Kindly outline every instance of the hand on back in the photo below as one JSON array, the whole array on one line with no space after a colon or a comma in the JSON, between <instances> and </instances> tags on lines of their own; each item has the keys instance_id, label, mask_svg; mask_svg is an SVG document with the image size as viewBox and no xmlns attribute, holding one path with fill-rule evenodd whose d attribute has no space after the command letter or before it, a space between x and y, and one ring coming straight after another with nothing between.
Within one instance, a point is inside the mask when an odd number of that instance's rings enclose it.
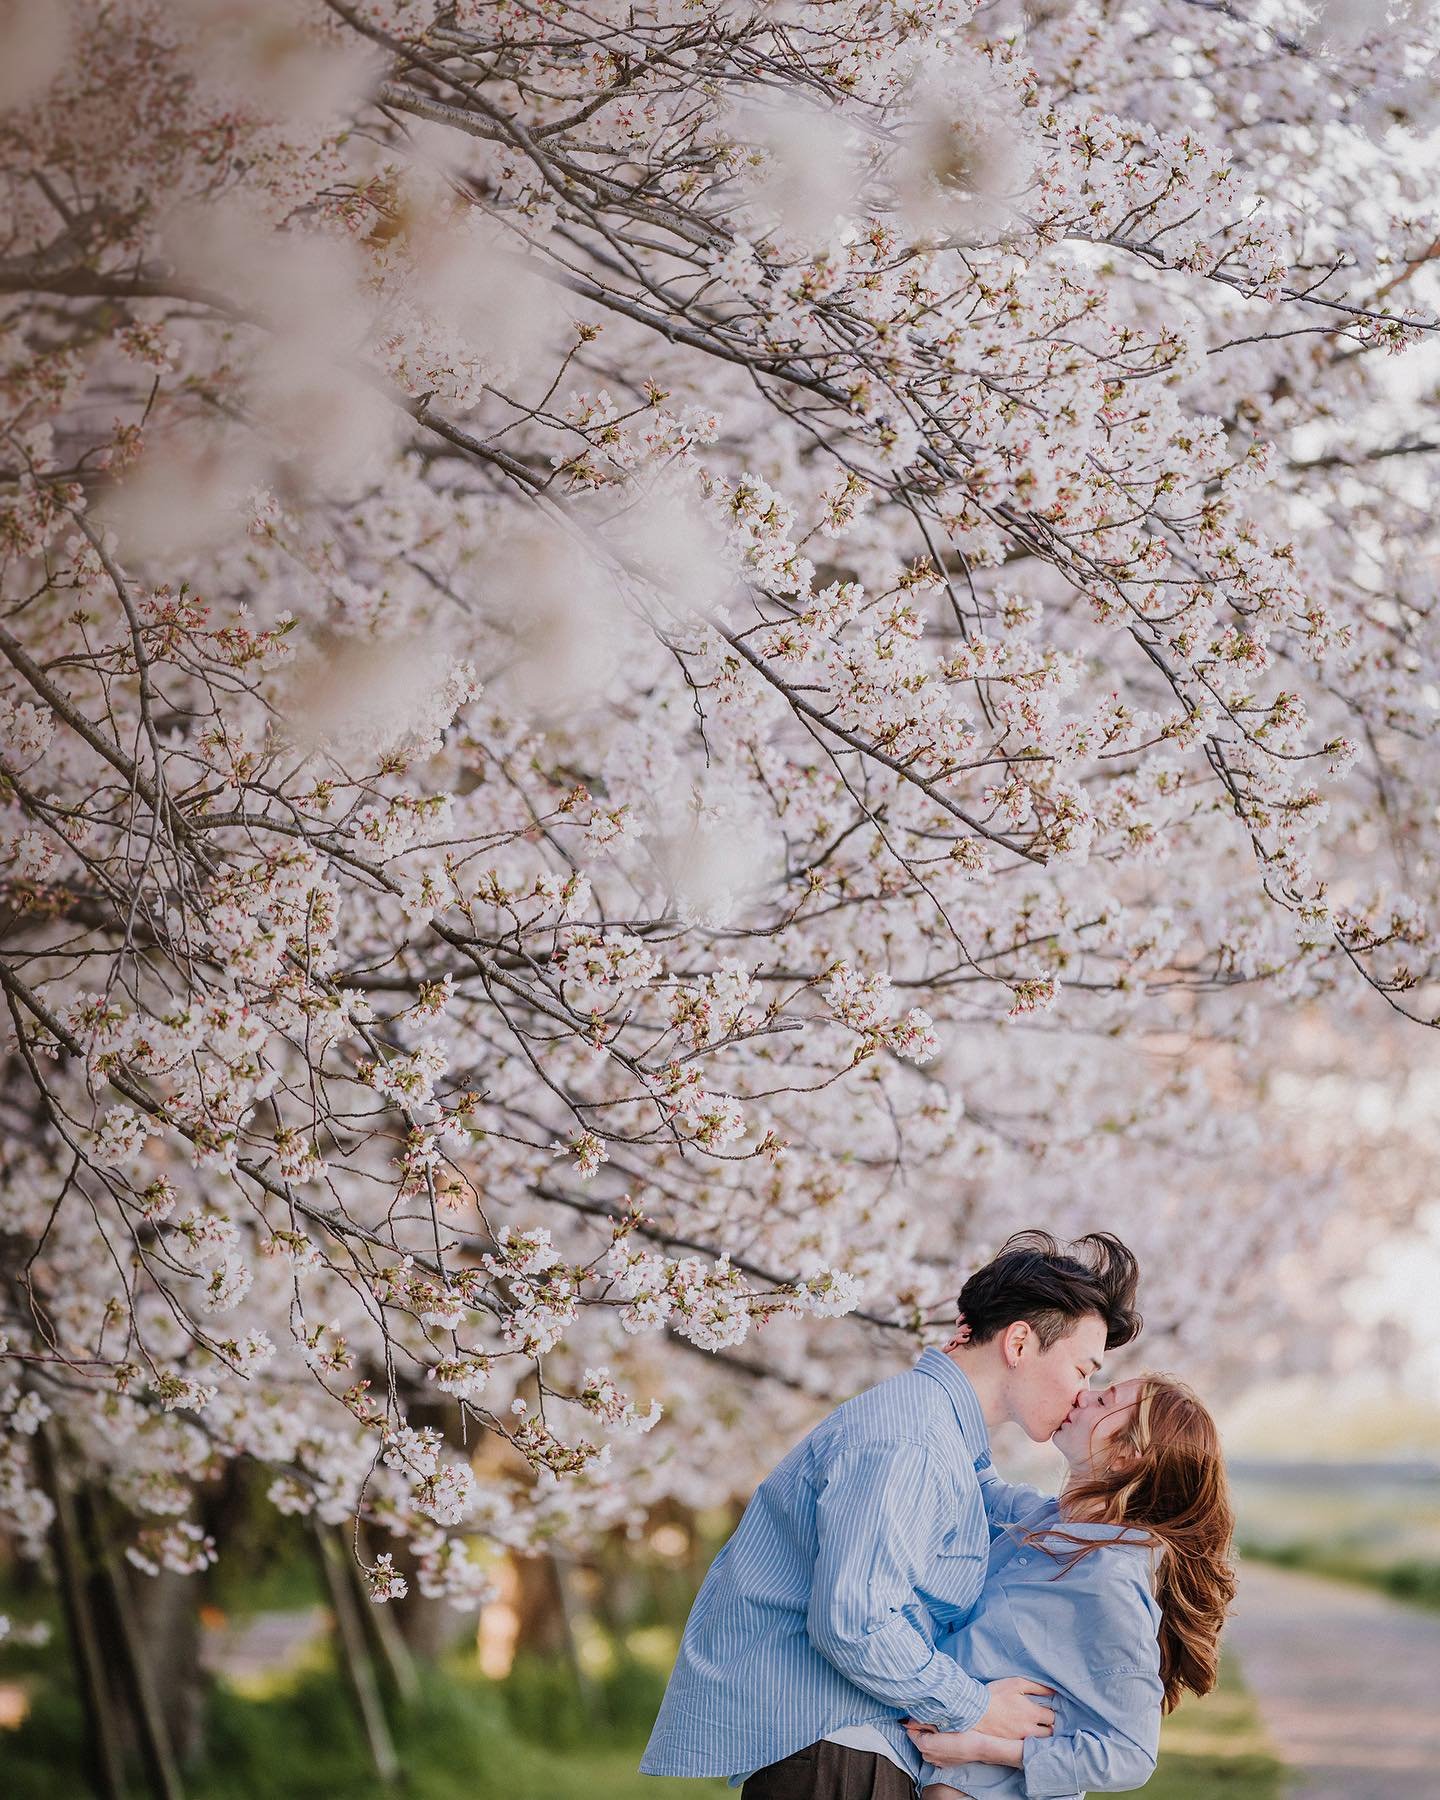
<instances>
[{"instance_id":1,"label":"hand on back","mask_svg":"<svg viewBox=\"0 0 1440 1800\"><path fill-rule=\"evenodd\" d=\"M987 1683L989 1702L985 1713L976 1723L974 1730L990 1735L1016 1739L1051 1735L1054 1723L1054 1711L1036 1696L1053 1696L1054 1689L1024 1677L1008 1677Z\"/></svg>"}]
</instances>

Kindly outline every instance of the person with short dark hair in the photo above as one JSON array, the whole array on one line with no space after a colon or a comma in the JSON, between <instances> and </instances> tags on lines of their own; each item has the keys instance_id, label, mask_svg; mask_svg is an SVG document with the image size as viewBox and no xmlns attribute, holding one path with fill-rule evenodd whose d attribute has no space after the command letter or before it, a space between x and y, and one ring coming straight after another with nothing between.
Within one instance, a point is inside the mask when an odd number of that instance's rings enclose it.
<instances>
[{"instance_id":1,"label":"person with short dark hair","mask_svg":"<svg viewBox=\"0 0 1440 1800\"><path fill-rule=\"evenodd\" d=\"M1139 1264L1126 1246L1110 1232L1092 1232L1066 1250L1047 1232L1031 1229L1012 1234L995 1257L969 1277L958 1296L958 1313L968 1326L970 1341L980 1345L1017 1320L1027 1320L1045 1349L1087 1315L1099 1316L1106 1325L1106 1347L1114 1350L1137 1337L1143 1323L1135 1305Z\"/></svg>"},{"instance_id":2,"label":"person with short dark hair","mask_svg":"<svg viewBox=\"0 0 1440 1800\"><path fill-rule=\"evenodd\" d=\"M1042 1443L1070 1416L1105 1354L1139 1332L1136 1259L1115 1236L1096 1232L1063 1247L1045 1232L1017 1233L961 1290L963 1323L944 1349L926 1349L913 1368L843 1403L794 1448L761 1484L698 1594L640 1770L666 1776L727 1776L753 1800L908 1800L922 1761L902 1722L909 1717L943 1732L977 1731L987 1739L1019 1741L1052 1733L1048 1686L1018 1673L982 1679L936 1647L937 1636L965 1622L980 1597L991 1542L987 1500L1004 1507L1011 1492L990 1466L989 1429L1008 1420Z\"/></svg>"}]
</instances>

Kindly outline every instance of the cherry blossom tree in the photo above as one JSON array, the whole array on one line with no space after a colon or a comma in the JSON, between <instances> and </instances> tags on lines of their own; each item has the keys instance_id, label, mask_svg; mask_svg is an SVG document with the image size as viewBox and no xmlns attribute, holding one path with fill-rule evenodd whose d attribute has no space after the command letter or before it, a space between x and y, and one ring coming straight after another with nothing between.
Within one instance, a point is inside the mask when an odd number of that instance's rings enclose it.
<instances>
[{"instance_id":1,"label":"cherry blossom tree","mask_svg":"<svg viewBox=\"0 0 1440 1800\"><path fill-rule=\"evenodd\" d=\"M0 1519L33 1552L52 1526L44 1446L128 1508L137 1567L194 1572L214 1558L194 1497L229 1462L265 1464L275 1506L349 1528L376 1600L418 1586L466 1607L487 1591L476 1541L522 1549L740 1489L798 1423L947 1318L959 1272L1018 1224L1120 1229L1146 1261L1147 1355L1214 1356L1289 1258L1365 1197L1363 1164L1306 1160L1307 1113L1276 1096L1324 1030L1340 1067L1377 1039L1425 1047L1436 1014L1437 550L1428 466L1436 316L1435 27L1426 6L1316 9L1286 0L914 0L597 0L7 0L0 557L0 866L5 1004Z\"/></svg>"}]
</instances>

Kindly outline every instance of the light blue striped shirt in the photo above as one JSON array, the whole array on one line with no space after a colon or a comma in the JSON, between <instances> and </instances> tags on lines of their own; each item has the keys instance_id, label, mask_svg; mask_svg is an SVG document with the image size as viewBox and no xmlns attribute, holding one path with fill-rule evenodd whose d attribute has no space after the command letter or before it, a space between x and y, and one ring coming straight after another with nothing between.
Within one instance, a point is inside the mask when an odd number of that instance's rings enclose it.
<instances>
[{"instance_id":1,"label":"light blue striped shirt","mask_svg":"<svg viewBox=\"0 0 1440 1800\"><path fill-rule=\"evenodd\" d=\"M928 1348L913 1368L840 1405L788 1454L757 1489L737 1529L711 1566L694 1605L640 1771L654 1775L740 1777L853 1724L873 1724L912 1772L921 1762L898 1720L908 1714L953 1730L978 1722L988 1703L986 1688L959 1661L936 1648L936 1634L959 1625L977 1604L991 1542L981 1480L990 1479L988 1434L975 1390L949 1356Z\"/></svg>"},{"instance_id":2,"label":"light blue striped shirt","mask_svg":"<svg viewBox=\"0 0 1440 1800\"><path fill-rule=\"evenodd\" d=\"M983 1681L1021 1674L1054 1687L1055 1734L1025 1740L1023 1770L976 1764L924 1770L923 1781L942 1781L978 1800L1079 1800L1085 1791L1114 1792L1140 1788L1155 1771L1163 1693L1157 1632L1161 1611L1152 1593L1150 1550L1116 1527L1061 1521L1057 1500L1030 1488L1010 1487L994 1478L987 1493L993 1538L987 1580L976 1613L942 1640L942 1648ZM1065 1567L1074 1546L1056 1540L1047 1548L1024 1543L1018 1533L1058 1526L1070 1537L1100 1541L1104 1547Z\"/></svg>"}]
</instances>

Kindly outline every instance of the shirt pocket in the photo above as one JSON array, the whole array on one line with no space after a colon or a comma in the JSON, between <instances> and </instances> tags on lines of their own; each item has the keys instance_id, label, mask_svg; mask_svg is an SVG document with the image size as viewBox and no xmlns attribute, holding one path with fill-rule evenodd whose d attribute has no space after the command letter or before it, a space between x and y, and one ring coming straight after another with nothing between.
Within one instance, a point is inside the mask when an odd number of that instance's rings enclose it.
<instances>
[{"instance_id":1,"label":"shirt pocket","mask_svg":"<svg viewBox=\"0 0 1440 1800\"><path fill-rule=\"evenodd\" d=\"M937 1623L944 1626L968 1616L980 1595L988 1559L984 1551L975 1546L967 1533L958 1529L948 1534L935 1551L922 1593L928 1609Z\"/></svg>"},{"instance_id":2,"label":"shirt pocket","mask_svg":"<svg viewBox=\"0 0 1440 1800\"><path fill-rule=\"evenodd\" d=\"M937 1559L943 1561L961 1558L977 1561L987 1552L985 1545L976 1542L975 1534L966 1530L962 1524L952 1527L941 1541L935 1552Z\"/></svg>"}]
</instances>

